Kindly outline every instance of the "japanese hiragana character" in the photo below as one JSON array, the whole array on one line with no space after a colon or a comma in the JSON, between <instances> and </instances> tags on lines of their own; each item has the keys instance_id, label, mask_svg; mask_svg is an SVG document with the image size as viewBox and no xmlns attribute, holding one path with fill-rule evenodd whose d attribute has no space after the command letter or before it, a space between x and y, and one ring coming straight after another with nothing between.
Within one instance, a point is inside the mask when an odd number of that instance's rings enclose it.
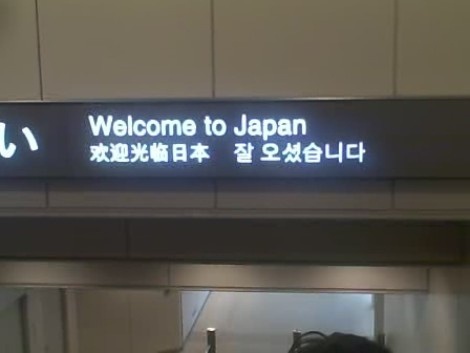
<instances>
[{"instance_id":1,"label":"japanese hiragana character","mask_svg":"<svg viewBox=\"0 0 470 353\"><path fill-rule=\"evenodd\" d=\"M288 142L286 147L282 153L285 157L284 162L287 163L300 163L302 162L301 155L301 145L302 144L298 143L293 144Z\"/></svg>"},{"instance_id":2,"label":"japanese hiragana character","mask_svg":"<svg viewBox=\"0 0 470 353\"><path fill-rule=\"evenodd\" d=\"M147 144L138 143L136 144L132 144L131 147L131 154L132 156L130 161L133 163L138 162L136 161L144 162L144 163L149 161L149 155L148 148Z\"/></svg>"},{"instance_id":3,"label":"japanese hiragana character","mask_svg":"<svg viewBox=\"0 0 470 353\"><path fill-rule=\"evenodd\" d=\"M169 156L168 145L160 143L153 143L150 147L150 157L153 161L157 163L161 162L165 162L165 163L169 162Z\"/></svg>"},{"instance_id":4,"label":"japanese hiragana character","mask_svg":"<svg viewBox=\"0 0 470 353\"><path fill-rule=\"evenodd\" d=\"M103 144L103 143L98 144L100 145L94 145L90 146L91 155L90 160L90 161L99 163L104 162L108 162L110 161L108 156L109 148L108 146Z\"/></svg>"},{"instance_id":5,"label":"japanese hiragana character","mask_svg":"<svg viewBox=\"0 0 470 353\"><path fill-rule=\"evenodd\" d=\"M0 123L0 157L7 159L12 158L16 151L18 147L13 143L6 143L6 123ZM25 127L22 128L22 132L26 139L29 147L31 151L37 151L39 148L38 144L30 128Z\"/></svg>"},{"instance_id":6,"label":"japanese hiragana character","mask_svg":"<svg viewBox=\"0 0 470 353\"><path fill-rule=\"evenodd\" d=\"M7 147L6 145L5 138L5 130L6 126L4 123L0 123L0 156L7 159L12 158L16 151L16 145L12 143L9 143Z\"/></svg>"},{"instance_id":7,"label":"japanese hiragana character","mask_svg":"<svg viewBox=\"0 0 470 353\"><path fill-rule=\"evenodd\" d=\"M196 159L198 163L203 163L201 162L205 159L210 159L210 155L208 153L209 146L199 143L190 147L193 151L190 155L191 160L192 159Z\"/></svg>"},{"instance_id":8,"label":"japanese hiragana character","mask_svg":"<svg viewBox=\"0 0 470 353\"><path fill-rule=\"evenodd\" d=\"M32 132L28 127L24 127L22 130L23 133L27 140L29 147L31 151L37 151L39 148L37 141Z\"/></svg>"}]
</instances>

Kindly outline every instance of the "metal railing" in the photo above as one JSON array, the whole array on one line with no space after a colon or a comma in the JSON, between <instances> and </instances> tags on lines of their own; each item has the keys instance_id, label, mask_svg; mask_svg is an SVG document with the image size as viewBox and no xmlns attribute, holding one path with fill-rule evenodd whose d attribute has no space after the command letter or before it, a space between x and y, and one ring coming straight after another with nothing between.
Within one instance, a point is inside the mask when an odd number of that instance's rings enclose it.
<instances>
[{"instance_id":1,"label":"metal railing","mask_svg":"<svg viewBox=\"0 0 470 353\"><path fill-rule=\"evenodd\" d=\"M216 353L216 329L214 328L207 328L206 330L207 346L205 352L206 353ZM298 330L294 330L293 333L293 345L298 344L302 333Z\"/></svg>"}]
</instances>

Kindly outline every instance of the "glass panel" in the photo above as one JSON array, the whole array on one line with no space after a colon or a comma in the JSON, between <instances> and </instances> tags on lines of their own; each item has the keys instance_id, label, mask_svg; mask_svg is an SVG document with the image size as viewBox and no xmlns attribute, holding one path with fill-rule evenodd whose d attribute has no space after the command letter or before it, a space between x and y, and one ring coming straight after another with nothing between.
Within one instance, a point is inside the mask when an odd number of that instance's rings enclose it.
<instances>
[{"instance_id":1,"label":"glass panel","mask_svg":"<svg viewBox=\"0 0 470 353\"><path fill-rule=\"evenodd\" d=\"M339 331L352 333L372 338L374 334L374 319L373 296L369 294L332 294L300 293L212 292L184 348L183 353L198 353L204 351L205 343L205 327L217 328L217 342L218 351L226 353L244 352L271 353L286 353L292 343L292 332L297 329L303 332L315 330L328 334Z\"/></svg>"},{"instance_id":2,"label":"glass panel","mask_svg":"<svg viewBox=\"0 0 470 353\"><path fill-rule=\"evenodd\" d=\"M215 328L215 353L287 353L294 342L294 329L304 333L313 329L328 335L338 332L366 337L371 341L384 335L386 344L395 353L468 353L470 346L468 331L470 324L470 295L444 289L436 280L429 292L389 293L346 293L214 291L184 291L161 289L17 289L0 289L0 353L11 353L206 353L208 346L208 328ZM316 353L313 349L298 353Z\"/></svg>"}]
</instances>

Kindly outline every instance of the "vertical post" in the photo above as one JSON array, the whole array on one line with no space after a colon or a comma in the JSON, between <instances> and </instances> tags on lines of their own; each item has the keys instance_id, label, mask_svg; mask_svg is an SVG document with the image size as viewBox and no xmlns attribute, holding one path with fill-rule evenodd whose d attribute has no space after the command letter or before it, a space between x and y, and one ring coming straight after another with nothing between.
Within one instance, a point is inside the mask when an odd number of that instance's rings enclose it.
<instances>
[{"instance_id":1,"label":"vertical post","mask_svg":"<svg viewBox=\"0 0 470 353\"><path fill-rule=\"evenodd\" d=\"M377 335L376 338L377 343L381 345L381 346L385 346L386 344L386 335L383 333L381 333Z\"/></svg>"},{"instance_id":2,"label":"vertical post","mask_svg":"<svg viewBox=\"0 0 470 353\"><path fill-rule=\"evenodd\" d=\"M208 328L206 332L207 334L207 353L216 353L216 329L214 328Z\"/></svg>"},{"instance_id":3,"label":"vertical post","mask_svg":"<svg viewBox=\"0 0 470 353\"><path fill-rule=\"evenodd\" d=\"M294 351L298 349L299 348L300 338L302 334L302 332L298 330L294 330L293 333L293 347Z\"/></svg>"},{"instance_id":4,"label":"vertical post","mask_svg":"<svg viewBox=\"0 0 470 353\"><path fill-rule=\"evenodd\" d=\"M384 294L376 294L373 296L374 306L374 335L378 343L385 346L385 298Z\"/></svg>"}]
</instances>

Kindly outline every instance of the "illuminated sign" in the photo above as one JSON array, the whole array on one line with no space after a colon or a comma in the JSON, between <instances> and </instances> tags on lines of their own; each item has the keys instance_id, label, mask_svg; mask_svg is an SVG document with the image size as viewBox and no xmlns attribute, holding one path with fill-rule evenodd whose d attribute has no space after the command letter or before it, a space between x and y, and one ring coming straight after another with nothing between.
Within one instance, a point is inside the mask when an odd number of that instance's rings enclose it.
<instances>
[{"instance_id":1,"label":"illuminated sign","mask_svg":"<svg viewBox=\"0 0 470 353\"><path fill-rule=\"evenodd\" d=\"M239 140L233 144L233 155L227 156L239 164L255 164L259 162L271 163L276 162L280 163L317 164L329 159L341 163L345 160L356 160L363 163L365 151L363 142L351 143L338 142L333 145L328 143L320 145L311 140L306 143L297 142L296 137L301 136L308 136L308 125L306 119L302 118L291 119L287 118L274 119L270 118L249 118L246 114L242 114L239 122L232 126L223 119L214 119L207 115L198 121L194 119L134 119L133 115L128 115L126 119L117 119L111 115L88 116L89 127L93 135L97 140L101 137L105 138L90 147L90 161L97 163L186 163L194 161L200 164L211 160L211 144L194 140L191 144L183 143L188 137L204 138L211 137L215 140L214 145L218 145L218 141L228 135ZM149 143L142 142L127 143L130 137L155 138ZM177 143L169 144L159 142L161 137L167 137L172 139ZM284 143L269 142L277 138ZM255 151L255 142L259 144L259 151ZM114 142L106 143L110 136ZM252 156L258 152L256 161Z\"/></svg>"},{"instance_id":2,"label":"illuminated sign","mask_svg":"<svg viewBox=\"0 0 470 353\"><path fill-rule=\"evenodd\" d=\"M470 177L470 99L399 99L393 100L306 100L264 101L186 101L91 103L0 103L0 177L49 177L53 178L100 177L184 177L237 178L252 177L275 178L295 177L362 178L438 177L457 178Z\"/></svg>"},{"instance_id":3,"label":"illuminated sign","mask_svg":"<svg viewBox=\"0 0 470 353\"><path fill-rule=\"evenodd\" d=\"M6 133L6 124L0 122L0 157L7 159L12 158L16 151L16 145L10 142L7 146L5 141ZM28 144L31 151L37 151L39 148L36 140L32 132L28 127L23 127L22 132Z\"/></svg>"}]
</instances>

